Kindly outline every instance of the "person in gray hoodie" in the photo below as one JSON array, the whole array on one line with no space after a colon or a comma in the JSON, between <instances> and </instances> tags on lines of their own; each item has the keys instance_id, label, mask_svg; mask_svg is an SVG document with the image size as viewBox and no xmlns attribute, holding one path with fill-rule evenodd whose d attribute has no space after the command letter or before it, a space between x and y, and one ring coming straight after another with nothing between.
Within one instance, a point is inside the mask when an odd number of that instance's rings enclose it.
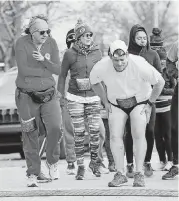
<instances>
[{"instance_id":1,"label":"person in gray hoodie","mask_svg":"<svg viewBox=\"0 0 179 201\"><path fill-rule=\"evenodd\" d=\"M62 135L61 124L61 112L57 90L55 88L56 82L52 75L53 74L60 75L61 63L59 57L59 51L55 40L51 37L49 37L50 32L47 18L43 16L39 15L34 17L30 20L28 29L26 31L27 35L19 37L15 46L15 54L18 70L18 74L16 80L16 84L15 99L20 117L21 126L22 130L23 148L26 160L27 167L28 187L37 187L37 177L39 176L41 169L41 160L39 154L39 142L38 142L40 126L40 122L42 119L47 133L46 164L48 168L51 179L55 180L59 178L58 163L60 154L59 149L59 143L61 140Z\"/></svg>"},{"instance_id":2,"label":"person in gray hoodie","mask_svg":"<svg viewBox=\"0 0 179 201\"><path fill-rule=\"evenodd\" d=\"M149 41L148 39L148 35L144 27L138 24L136 24L131 28L130 32L129 41L128 51L131 55L132 54L141 56L146 59L146 61L156 68L161 74L161 68L160 60L159 56L156 51L152 50L150 47ZM153 103L151 115L150 120L146 128L146 129L147 151L144 163L144 175L149 176L153 175L153 170L150 162L152 154L154 142L154 131L156 115L155 103ZM126 131L127 131L125 139L126 154L127 162L127 171L126 175L129 177L133 177L134 173L133 168L134 168L133 163L133 143L132 138L129 121L127 122Z\"/></svg>"}]
</instances>

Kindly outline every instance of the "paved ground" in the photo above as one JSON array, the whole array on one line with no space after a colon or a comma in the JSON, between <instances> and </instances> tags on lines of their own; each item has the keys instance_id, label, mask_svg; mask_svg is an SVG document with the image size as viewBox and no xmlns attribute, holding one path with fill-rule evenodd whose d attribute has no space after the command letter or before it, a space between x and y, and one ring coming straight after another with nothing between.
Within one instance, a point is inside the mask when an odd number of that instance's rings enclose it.
<instances>
[{"instance_id":1,"label":"paved ground","mask_svg":"<svg viewBox=\"0 0 179 201\"><path fill-rule=\"evenodd\" d=\"M137 197L133 197L115 196L99 196L95 197L87 196L76 196L78 197L70 196L62 196L58 197L55 196L51 197L28 197L4 198L0 198L0 201L177 201L178 199L179 198L170 197L164 198L166 197L142 197L144 196Z\"/></svg>"},{"instance_id":2,"label":"paved ground","mask_svg":"<svg viewBox=\"0 0 179 201\"><path fill-rule=\"evenodd\" d=\"M132 188L133 179L129 179L127 184L121 187L115 188L110 188L107 186L108 182L112 180L113 176L113 173L108 174L104 175L100 178L96 178L88 171L86 171L85 180L83 181L79 181L75 180L74 176L70 176L66 174L66 160L60 160L59 168L61 175L59 180L44 184L40 184L38 188L26 188L26 179L25 174L26 168L25 161L20 159L19 154L11 155L0 155L0 200L6 201L17 200L21 201L22 199L28 201L28 197L32 197L31 201L36 200L45 200L53 198L52 200L56 200L59 198L50 196L65 196L64 200L76 201L76 197L71 197L74 199L70 199L69 195L70 196L74 195L85 196L85 200L88 200L88 195L100 195L98 201L107 199L108 197L104 197L105 199L102 199L103 196L113 196L112 198L115 200L123 200L121 201L130 200L137 200L141 201L150 200L164 200L171 201L177 200L178 181L177 177L175 180L165 181L161 180L161 176L166 172L155 171L153 177L144 179L146 180L146 188ZM158 160L156 153L154 153L152 159L152 165L154 169L156 169ZM85 158L85 164L87 168L89 161L87 156ZM45 172L48 172L44 165L44 159L42 162L42 166ZM104 162L107 166L107 161L106 157ZM95 197L91 197L92 200L95 201Z\"/></svg>"}]
</instances>

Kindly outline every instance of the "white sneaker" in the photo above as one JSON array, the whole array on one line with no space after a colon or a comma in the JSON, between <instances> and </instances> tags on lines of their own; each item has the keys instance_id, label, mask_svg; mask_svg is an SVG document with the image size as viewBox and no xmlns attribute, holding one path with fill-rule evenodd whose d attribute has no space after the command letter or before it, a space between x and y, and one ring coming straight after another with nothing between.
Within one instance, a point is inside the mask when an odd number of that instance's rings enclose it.
<instances>
[{"instance_id":1,"label":"white sneaker","mask_svg":"<svg viewBox=\"0 0 179 201\"><path fill-rule=\"evenodd\" d=\"M28 176L28 180L27 185L29 187L38 187L37 180L37 176L33 175L29 175L31 176Z\"/></svg>"},{"instance_id":2,"label":"white sneaker","mask_svg":"<svg viewBox=\"0 0 179 201\"><path fill-rule=\"evenodd\" d=\"M56 180L59 179L59 173L58 166L58 162L54 164L52 164L50 165L46 160L46 166L48 167L49 171L49 176L50 176L52 180Z\"/></svg>"},{"instance_id":3,"label":"white sneaker","mask_svg":"<svg viewBox=\"0 0 179 201\"><path fill-rule=\"evenodd\" d=\"M164 165L163 171L169 171L170 169L173 165L174 164L170 161L168 161L165 166Z\"/></svg>"},{"instance_id":4,"label":"white sneaker","mask_svg":"<svg viewBox=\"0 0 179 201\"><path fill-rule=\"evenodd\" d=\"M99 168L99 172L102 174L109 174L109 169L105 167L106 166L102 163L100 163Z\"/></svg>"},{"instance_id":5,"label":"white sneaker","mask_svg":"<svg viewBox=\"0 0 179 201\"><path fill-rule=\"evenodd\" d=\"M160 162L158 169L159 170L163 170L167 163L165 163L161 161Z\"/></svg>"}]
</instances>

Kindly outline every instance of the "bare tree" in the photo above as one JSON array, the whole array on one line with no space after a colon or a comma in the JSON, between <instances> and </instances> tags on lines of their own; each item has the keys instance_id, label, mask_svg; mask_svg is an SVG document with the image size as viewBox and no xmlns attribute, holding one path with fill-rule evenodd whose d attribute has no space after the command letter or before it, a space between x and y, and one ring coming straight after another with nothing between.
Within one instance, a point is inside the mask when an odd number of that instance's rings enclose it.
<instances>
[{"instance_id":1,"label":"bare tree","mask_svg":"<svg viewBox=\"0 0 179 201\"><path fill-rule=\"evenodd\" d=\"M0 5L0 29L2 30L0 34L0 53L4 61L5 65L5 70L6 70L15 65L14 52L14 45L17 38L18 36L19 38L21 27L21 18L24 12L26 12L29 7L28 3L26 3L22 1L6 1L2 2L1 0Z\"/></svg>"},{"instance_id":2,"label":"bare tree","mask_svg":"<svg viewBox=\"0 0 179 201\"><path fill-rule=\"evenodd\" d=\"M71 9L70 8L65 2L61 3L60 1L54 2L56 1L0 1L0 30L1 28L0 37L0 57L4 61L5 65L5 70L6 70L15 65L14 50L14 46L15 42L22 32L22 24L23 18L25 18L27 11L31 11L30 12L31 17L33 15L38 14L39 10L44 9L44 14L46 14L49 20L49 23L52 28L54 24L60 23L63 20L68 19L74 15L75 14L75 10ZM61 10L64 12L59 12L59 10Z\"/></svg>"}]
</instances>

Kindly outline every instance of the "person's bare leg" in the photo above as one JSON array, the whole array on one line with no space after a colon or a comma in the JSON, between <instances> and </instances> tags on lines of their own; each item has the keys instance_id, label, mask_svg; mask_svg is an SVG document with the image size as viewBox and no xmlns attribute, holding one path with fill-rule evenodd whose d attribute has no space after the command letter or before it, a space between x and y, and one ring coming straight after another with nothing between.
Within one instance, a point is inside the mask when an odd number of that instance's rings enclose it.
<instances>
[{"instance_id":1,"label":"person's bare leg","mask_svg":"<svg viewBox=\"0 0 179 201\"><path fill-rule=\"evenodd\" d=\"M123 140L124 130L126 122L128 115L120 109L116 107L112 106L112 113L109 114L109 119L110 137L110 143L111 149L114 159L116 167L116 170L119 172L124 173L124 145Z\"/></svg>"},{"instance_id":2,"label":"person's bare leg","mask_svg":"<svg viewBox=\"0 0 179 201\"><path fill-rule=\"evenodd\" d=\"M145 105L137 105L130 114L131 124L131 129L134 145L134 151L136 166L136 172L142 172L143 170L143 165L146 153L147 146L146 141L145 135L146 125L146 116L144 112L144 114L140 114L144 106Z\"/></svg>"}]
</instances>

